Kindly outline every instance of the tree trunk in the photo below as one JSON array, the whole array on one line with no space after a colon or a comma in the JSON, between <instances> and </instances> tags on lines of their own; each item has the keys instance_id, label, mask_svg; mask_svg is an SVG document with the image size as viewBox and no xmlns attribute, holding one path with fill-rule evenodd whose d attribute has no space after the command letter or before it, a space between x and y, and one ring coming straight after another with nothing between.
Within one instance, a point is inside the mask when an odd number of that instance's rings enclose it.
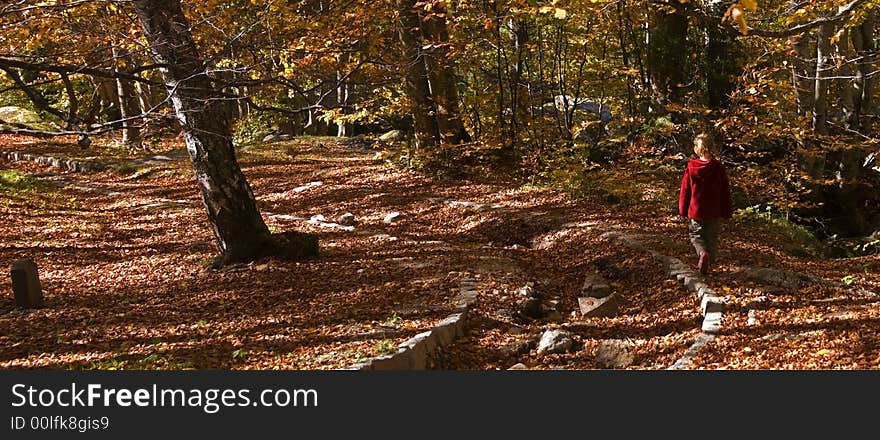
<instances>
[{"instance_id":1,"label":"tree trunk","mask_svg":"<svg viewBox=\"0 0 880 440\"><path fill-rule=\"evenodd\" d=\"M41 92L31 87L24 79L19 71L10 67L0 66L0 68L13 82L17 88L24 92L36 109L49 113L64 121L68 130L83 131L82 122L76 115L76 107L78 107L78 101L68 77L65 75L63 79L71 100L71 111L66 113L52 106L45 96L43 96ZM79 134L77 139L78 145L85 150L91 143L90 138L85 134Z\"/></svg>"},{"instance_id":2,"label":"tree trunk","mask_svg":"<svg viewBox=\"0 0 880 440\"><path fill-rule=\"evenodd\" d=\"M794 36L788 39L792 49L792 58L791 60L792 82L796 92L797 112L799 116L805 116L813 110L813 105L816 86L816 82L814 78L814 68L811 68L808 61L811 57L812 52L809 35L805 33Z\"/></svg>"},{"instance_id":3,"label":"tree trunk","mask_svg":"<svg viewBox=\"0 0 880 440\"><path fill-rule=\"evenodd\" d=\"M344 75L341 70L337 69L337 81L336 100L341 114L346 114L349 98L349 85L347 79L344 79ZM337 123L337 137L344 137L348 135L347 125L345 121L339 120ZM344 52L337 56L337 61L340 65L344 65L349 62L350 55L348 52Z\"/></svg>"},{"instance_id":4,"label":"tree trunk","mask_svg":"<svg viewBox=\"0 0 880 440\"><path fill-rule=\"evenodd\" d=\"M654 13L654 25L650 37L647 62L651 78L651 82L655 97L660 104L673 103L681 103L681 88L685 81L685 69L687 65L687 45L688 19L684 15L659 10Z\"/></svg>"},{"instance_id":5,"label":"tree trunk","mask_svg":"<svg viewBox=\"0 0 880 440\"><path fill-rule=\"evenodd\" d=\"M134 151L142 149L142 140L139 121L133 119L141 115L141 111L136 90L133 81L120 78L116 78L116 84L120 113L120 118L122 121L122 144L127 148ZM114 49L114 58L118 57Z\"/></svg>"},{"instance_id":6,"label":"tree trunk","mask_svg":"<svg viewBox=\"0 0 880 440\"><path fill-rule=\"evenodd\" d=\"M857 56L863 57L858 64L858 69L856 85L859 87L856 93L856 103L859 115L872 113L873 74L875 61L874 48L874 14L870 13L866 18L862 25L854 29L852 35L852 43Z\"/></svg>"},{"instance_id":7,"label":"tree trunk","mask_svg":"<svg viewBox=\"0 0 880 440\"><path fill-rule=\"evenodd\" d=\"M741 43L728 32L713 24L705 26L706 38L705 56L702 65L703 74L705 77L707 89L707 102L710 108L719 109L726 107L730 104L730 95L736 89L737 78L742 72L743 68L742 61L744 57ZM723 14L725 6L717 2L712 8L713 13Z\"/></svg>"},{"instance_id":8,"label":"tree trunk","mask_svg":"<svg viewBox=\"0 0 880 440\"><path fill-rule=\"evenodd\" d=\"M437 109L430 92L429 75L426 65L424 53L422 49L423 41L421 36L420 19L418 12L415 8L416 0L395 0L399 16L398 31L406 67L405 69L406 89L408 96L415 108L413 113L415 137L420 148L432 148L440 144L441 137L437 117Z\"/></svg>"},{"instance_id":9,"label":"tree trunk","mask_svg":"<svg viewBox=\"0 0 880 440\"><path fill-rule=\"evenodd\" d=\"M825 24L820 26L817 41L815 72L814 110L812 127L815 133L820 134L827 134L828 130L827 126L828 108L827 98L828 86L829 81L823 78L829 76L830 65L829 60L831 49L830 38L833 32L833 25Z\"/></svg>"},{"instance_id":10,"label":"tree trunk","mask_svg":"<svg viewBox=\"0 0 880 440\"><path fill-rule=\"evenodd\" d=\"M234 151L223 100L217 99L219 93L206 73L206 68L190 33L189 25L178 0L135 0L133 4L156 62L167 65L161 70L177 117L182 126L186 144L200 190L221 254L214 266L219 267L227 264L249 261L267 255L276 255L289 258L300 258L317 253L317 240L310 237L302 240L285 234L277 240L272 240L268 229L259 212L251 189L237 162Z\"/></svg>"},{"instance_id":11,"label":"tree trunk","mask_svg":"<svg viewBox=\"0 0 880 440\"><path fill-rule=\"evenodd\" d=\"M457 82L449 49L450 43L445 15L447 11L442 7L433 9L433 13L422 22L422 27L426 41L432 48L427 54L427 60L429 68L431 91L438 113L438 122L443 143L454 144L470 141L470 137L465 128L461 116Z\"/></svg>"},{"instance_id":12,"label":"tree trunk","mask_svg":"<svg viewBox=\"0 0 880 440\"><path fill-rule=\"evenodd\" d=\"M838 71L840 79L837 82L839 105L842 117L840 122L848 128L853 129L857 128L860 115L856 106L855 91L861 87L856 85L857 75L857 70L852 64L855 57L854 51L851 48L850 43L849 30L845 30L840 39L834 43L834 50L843 62Z\"/></svg>"}]
</instances>

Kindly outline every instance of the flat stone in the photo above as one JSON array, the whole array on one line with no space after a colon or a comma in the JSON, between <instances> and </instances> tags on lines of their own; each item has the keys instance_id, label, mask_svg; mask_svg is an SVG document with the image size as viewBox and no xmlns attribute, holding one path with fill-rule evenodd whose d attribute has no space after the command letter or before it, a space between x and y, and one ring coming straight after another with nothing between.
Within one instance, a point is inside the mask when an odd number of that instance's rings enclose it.
<instances>
[{"instance_id":1,"label":"flat stone","mask_svg":"<svg viewBox=\"0 0 880 440\"><path fill-rule=\"evenodd\" d=\"M769 268L753 267L735 274L747 281L751 281L792 290L798 289L805 284L821 282L819 280L808 275L800 273Z\"/></svg>"},{"instance_id":2,"label":"flat stone","mask_svg":"<svg viewBox=\"0 0 880 440\"><path fill-rule=\"evenodd\" d=\"M537 354L554 354L567 352L572 348L574 343L569 332L562 330L554 329L556 330L548 330L542 335L537 348Z\"/></svg>"},{"instance_id":3,"label":"flat stone","mask_svg":"<svg viewBox=\"0 0 880 440\"><path fill-rule=\"evenodd\" d=\"M603 317L612 316L616 314L618 310L618 294L613 294L604 298L586 297L579 297L578 300L581 316L586 317Z\"/></svg>"},{"instance_id":4,"label":"flat stone","mask_svg":"<svg viewBox=\"0 0 880 440\"><path fill-rule=\"evenodd\" d=\"M595 356L595 360L601 365L606 368L625 368L631 365L634 360L634 356L630 350L628 345L625 341L619 340L605 340L600 343Z\"/></svg>"},{"instance_id":5,"label":"flat stone","mask_svg":"<svg viewBox=\"0 0 880 440\"><path fill-rule=\"evenodd\" d=\"M693 277L687 277L684 281L684 286L691 292L695 293L699 292L700 287L706 286L705 285L701 278Z\"/></svg>"},{"instance_id":6,"label":"flat stone","mask_svg":"<svg viewBox=\"0 0 880 440\"><path fill-rule=\"evenodd\" d=\"M450 315L442 321L432 330L437 336L437 341L440 346L444 346L450 344L454 339L463 335L464 333L464 321L465 313L459 312Z\"/></svg>"},{"instance_id":7,"label":"flat stone","mask_svg":"<svg viewBox=\"0 0 880 440\"><path fill-rule=\"evenodd\" d=\"M372 363L370 362L359 362L341 370L356 370L365 371L372 370Z\"/></svg>"},{"instance_id":8,"label":"flat stone","mask_svg":"<svg viewBox=\"0 0 880 440\"><path fill-rule=\"evenodd\" d=\"M701 300L701 310L704 316L710 313L718 312L722 312L724 308L724 302L722 298L712 295L704 295Z\"/></svg>"},{"instance_id":9,"label":"flat stone","mask_svg":"<svg viewBox=\"0 0 880 440\"><path fill-rule=\"evenodd\" d=\"M355 215L349 212L344 214L338 219L338 223L341 225L346 226L351 226L355 224L356 220Z\"/></svg>"},{"instance_id":10,"label":"flat stone","mask_svg":"<svg viewBox=\"0 0 880 440\"><path fill-rule=\"evenodd\" d=\"M460 293L457 299L457 308L469 308L477 302L479 296L478 292L474 291L466 291Z\"/></svg>"},{"instance_id":11,"label":"flat stone","mask_svg":"<svg viewBox=\"0 0 880 440\"><path fill-rule=\"evenodd\" d=\"M600 235L600 238L608 240L614 240L619 238L620 234L621 233L617 232L611 231L612 232L607 232Z\"/></svg>"},{"instance_id":12,"label":"flat stone","mask_svg":"<svg viewBox=\"0 0 880 440\"><path fill-rule=\"evenodd\" d=\"M516 307L518 311L526 317L534 319L538 319L543 317L543 312L541 300L533 297L529 297L518 300Z\"/></svg>"},{"instance_id":13,"label":"flat stone","mask_svg":"<svg viewBox=\"0 0 880 440\"><path fill-rule=\"evenodd\" d=\"M384 223L392 223L398 220L401 214L398 212L393 212L386 215L383 220Z\"/></svg>"},{"instance_id":14,"label":"flat stone","mask_svg":"<svg viewBox=\"0 0 880 440\"><path fill-rule=\"evenodd\" d=\"M521 363L518 363L507 369L510 370L529 370L529 369L525 364Z\"/></svg>"},{"instance_id":15,"label":"flat stone","mask_svg":"<svg viewBox=\"0 0 880 440\"><path fill-rule=\"evenodd\" d=\"M713 312L705 314L701 330L706 333L712 334L716 334L721 330L722 318L722 312Z\"/></svg>"},{"instance_id":16,"label":"flat stone","mask_svg":"<svg viewBox=\"0 0 880 440\"><path fill-rule=\"evenodd\" d=\"M409 363L406 355L399 352L390 355L386 355L375 358L370 361L373 370L403 370L407 369Z\"/></svg>"},{"instance_id":17,"label":"flat stone","mask_svg":"<svg viewBox=\"0 0 880 440\"><path fill-rule=\"evenodd\" d=\"M757 310L751 309L748 311L747 320L747 325L750 326L754 326L759 324L760 323L757 318L756 311Z\"/></svg>"},{"instance_id":18,"label":"flat stone","mask_svg":"<svg viewBox=\"0 0 880 440\"><path fill-rule=\"evenodd\" d=\"M700 288L697 292L697 296L698 300L702 301L702 298L707 295L715 296L713 295L715 295L713 290L712 290L711 290L708 286Z\"/></svg>"},{"instance_id":19,"label":"flat stone","mask_svg":"<svg viewBox=\"0 0 880 440\"><path fill-rule=\"evenodd\" d=\"M23 308L39 308L44 306L42 291L36 264L30 259L21 259L13 261L11 270L12 287L17 306Z\"/></svg>"},{"instance_id":20,"label":"flat stone","mask_svg":"<svg viewBox=\"0 0 880 440\"><path fill-rule=\"evenodd\" d=\"M406 364L406 369L411 370L422 370L426 369L427 353L424 342L415 342L410 344L405 343L400 346L398 351L398 355L403 357Z\"/></svg>"},{"instance_id":21,"label":"flat stone","mask_svg":"<svg viewBox=\"0 0 880 440\"><path fill-rule=\"evenodd\" d=\"M414 343L420 343L424 345L426 353L431 353L438 347L437 339L436 335L431 331L427 331L416 335L405 343L413 342Z\"/></svg>"},{"instance_id":22,"label":"flat stone","mask_svg":"<svg viewBox=\"0 0 880 440\"><path fill-rule=\"evenodd\" d=\"M597 298L607 297L611 294L611 290L607 281L599 274L588 274L585 278L581 291L581 295Z\"/></svg>"}]
</instances>

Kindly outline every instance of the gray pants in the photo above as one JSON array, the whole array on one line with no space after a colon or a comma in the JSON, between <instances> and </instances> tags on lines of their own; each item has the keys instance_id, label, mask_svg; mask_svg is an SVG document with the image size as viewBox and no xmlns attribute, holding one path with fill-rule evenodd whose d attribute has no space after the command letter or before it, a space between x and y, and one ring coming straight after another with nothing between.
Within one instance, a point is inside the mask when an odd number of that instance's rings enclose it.
<instances>
[{"instance_id":1,"label":"gray pants","mask_svg":"<svg viewBox=\"0 0 880 440\"><path fill-rule=\"evenodd\" d=\"M689 235L691 242L695 249L698 256L703 252L707 252L711 260L716 260L718 253L718 247L721 219L713 219L701 220L701 221L690 219L689 228Z\"/></svg>"}]
</instances>

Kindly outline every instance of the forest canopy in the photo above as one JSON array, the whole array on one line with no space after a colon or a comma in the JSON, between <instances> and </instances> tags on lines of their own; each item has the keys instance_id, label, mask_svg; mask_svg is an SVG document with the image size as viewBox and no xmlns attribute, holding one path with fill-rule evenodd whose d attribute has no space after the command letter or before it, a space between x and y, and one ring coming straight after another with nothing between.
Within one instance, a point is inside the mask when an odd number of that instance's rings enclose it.
<instances>
[{"instance_id":1,"label":"forest canopy","mask_svg":"<svg viewBox=\"0 0 880 440\"><path fill-rule=\"evenodd\" d=\"M646 167L691 155L690 141L697 132L708 131L723 145L722 157L743 176L734 196L742 214L758 212L805 226L822 239L840 240L840 253L876 251L876 242L864 239L880 228L880 165L877 156L877 42L875 26L880 0L604 1L293 0L287 1L5 1L0 12L0 127L4 132L48 136L76 136L84 149L92 137L120 129L125 148L139 152L182 125L190 151L228 151L230 159L199 165L200 155L192 156L207 201L216 182L236 182L235 196L208 209L222 252L239 252L244 260L254 249L229 250L240 234L268 239L244 177L218 169L235 162L233 150L277 136L318 135L374 137L394 131L401 142L400 164L451 178L486 167L578 192L601 190L600 176L624 162ZM221 205L236 206L231 222L251 225L233 234L223 224ZM24 111L39 114L39 123L22 116ZM204 132L219 135L217 142L199 137Z\"/></svg>"}]
</instances>

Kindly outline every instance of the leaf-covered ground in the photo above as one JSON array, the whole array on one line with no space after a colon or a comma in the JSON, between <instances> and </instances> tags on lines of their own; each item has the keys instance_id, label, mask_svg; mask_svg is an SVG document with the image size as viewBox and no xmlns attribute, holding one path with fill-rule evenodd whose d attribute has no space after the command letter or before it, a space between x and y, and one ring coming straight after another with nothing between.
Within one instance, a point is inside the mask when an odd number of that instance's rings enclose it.
<instances>
[{"instance_id":1,"label":"leaf-covered ground","mask_svg":"<svg viewBox=\"0 0 880 440\"><path fill-rule=\"evenodd\" d=\"M636 357L632 369L663 369L675 363L694 341L702 321L695 299L674 281L668 280L651 257L600 239L600 234L613 229L641 233L654 248L694 264L682 221L674 215L675 178L619 170L620 183L632 188L636 197L622 200L591 196L577 201L558 191L513 184L498 178L456 181L431 178L387 164L383 150L330 138L305 138L240 150L240 159L267 223L273 231L298 230L320 235L321 257L293 264L270 259L213 272L201 270L216 256L213 241L186 158L162 164L87 173L66 173L31 163L0 161L0 262L5 268L16 258L32 257L38 265L48 307L29 311L15 310L9 279L0 286L0 369L92 369L334 369L387 352L406 339L431 327L450 313L461 277L479 279L480 298L467 335L434 359L435 369L504 369L520 361L531 368L601 368L594 360L596 347L604 338L628 340ZM830 281L846 279L867 290L880 291L880 257L820 261L789 252L786 240L741 221L726 224L720 265L708 284L729 299L722 333L694 358L694 368L868 369L880 367L880 342L874 332L880 318L880 300L828 287L810 286L788 291L747 283L734 274L751 265L799 271ZM601 272L624 300L616 317L582 319L573 313L585 274ZM65 157L101 157L111 141L96 142L89 153L70 145L4 135L0 141L3 150L24 150ZM545 299L558 301L559 315L533 321L516 314L517 290L528 284ZM566 328L575 335L575 349L569 354L538 356L527 342L547 328ZM352 229L335 224L348 211L358 219ZM183 148L176 140L157 145L159 153Z\"/></svg>"}]
</instances>

